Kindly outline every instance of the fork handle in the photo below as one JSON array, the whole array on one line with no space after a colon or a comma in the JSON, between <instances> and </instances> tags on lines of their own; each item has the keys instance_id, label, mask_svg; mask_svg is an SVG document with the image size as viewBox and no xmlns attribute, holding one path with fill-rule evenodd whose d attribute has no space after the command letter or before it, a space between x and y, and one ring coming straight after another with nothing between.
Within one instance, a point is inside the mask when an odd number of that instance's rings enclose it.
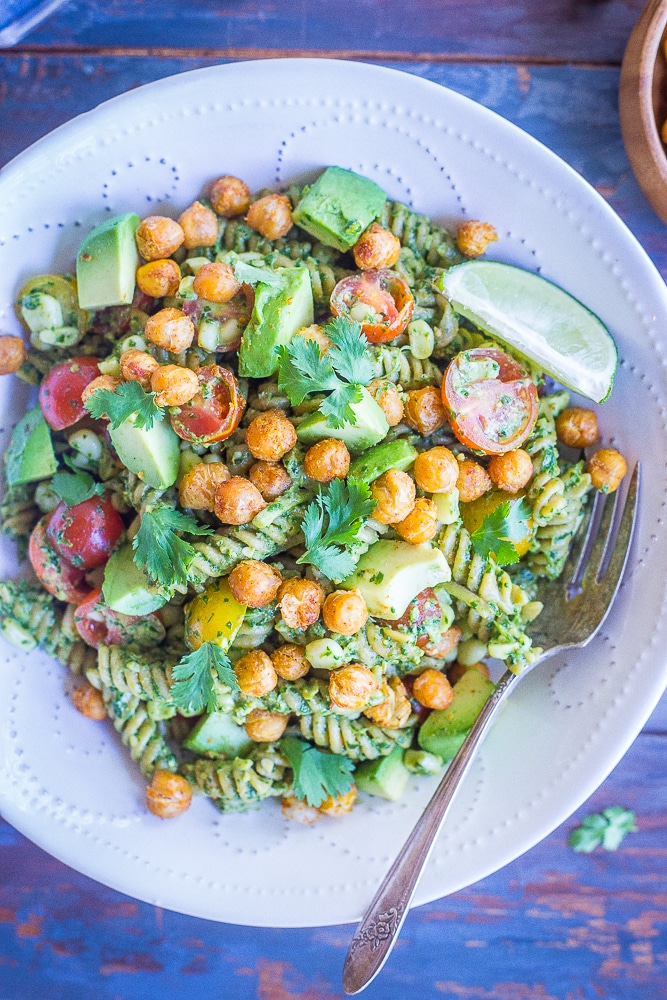
<instances>
[{"instance_id":1,"label":"fork handle","mask_svg":"<svg viewBox=\"0 0 667 1000\"><path fill-rule=\"evenodd\" d=\"M379 972L387 959L407 914L411 900L448 810L499 708L518 680L518 675L508 671L502 677L471 728L458 752L451 762L438 787L381 884L354 935L347 954L343 971L343 988L349 996L363 990Z\"/></svg>"}]
</instances>

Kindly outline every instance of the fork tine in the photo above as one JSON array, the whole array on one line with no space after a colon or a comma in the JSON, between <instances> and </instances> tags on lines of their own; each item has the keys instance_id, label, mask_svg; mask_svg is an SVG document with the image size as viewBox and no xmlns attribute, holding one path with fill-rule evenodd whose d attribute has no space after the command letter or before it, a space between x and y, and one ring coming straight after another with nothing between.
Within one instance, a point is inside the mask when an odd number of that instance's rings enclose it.
<instances>
[{"instance_id":1,"label":"fork tine","mask_svg":"<svg viewBox=\"0 0 667 1000\"><path fill-rule=\"evenodd\" d=\"M585 518L585 530L583 523L575 534L571 546L566 565L566 570L573 566L572 575L564 581L569 600L581 592L584 574L589 563L594 542L598 534L605 499L604 495L596 492L590 509Z\"/></svg>"},{"instance_id":2,"label":"fork tine","mask_svg":"<svg viewBox=\"0 0 667 1000\"><path fill-rule=\"evenodd\" d=\"M638 504L641 486L641 463L637 462L629 485L623 509L621 513L616 536L611 547L609 538L599 566L597 580L610 604L620 584L626 564L637 520Z\"/></svg>"}]
</instances>

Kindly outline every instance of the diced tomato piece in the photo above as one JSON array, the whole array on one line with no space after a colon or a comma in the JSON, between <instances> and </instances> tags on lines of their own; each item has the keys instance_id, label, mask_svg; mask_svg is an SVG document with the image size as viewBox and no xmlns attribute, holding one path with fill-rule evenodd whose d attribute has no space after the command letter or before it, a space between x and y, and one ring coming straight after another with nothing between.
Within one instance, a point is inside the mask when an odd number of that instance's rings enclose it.
<instances>
[{"instance_id":1,"label":"diced tomato piece","mask_svg":"<svg viewBox=\"0 0 667 1000\"><path fill-rule=\"evenodd\" d=\"M96 649L100 645L123 645L131 643L144 647L158 643L164 638L165 629L158 615L153 613L142 616L131 616L122 614L111 609L106 605L102 596L102 592L99 588L92 591L88 596L76 609L74 615L75 626L82 639L89 645Z\"/></svg>"},{"instance_id":2,"label":"diced tomato piece","mask_svg":"<svg viewBox=\"0 0 667 1000\"><path fill-rule=\"evenodd\" d=\"M43 587L50 593L61 601L79 604L91 591L85 579L84 571L67 563L52 546L47 535L47 526L50 516L45 514L32 531L29 542L29 558L32 566Z\"/></svg>"},{"instance_id":3,"label":"diced tomato piece","mask_svg":"<svg viewBox=\"0 0 667 1000\"><path fill-rule=\"evenodd\" d=\"M39 390L39 402L46 421L52 429L61 430L74 424L87 414L81 399L81 394L88 384L100 375L97 358L82 356L54 366L45 377Z\"/></svg>"},{"instance_id":4,"label":"diced tomato piece","mask_svg":"<svg viewBox=\"0 0 667 1000\"><path fill-rule=\"evenodd\" d=\"M235 377L231 371L218 365L209 365L196 369L201 389L188 403L171 409L171 423L174 430L182 439L199 444L207 444L223 440L229 437L239 425L245 406L245 401L240 391Z\"/></svg>"},{"instance_id":5,"label":"diced tomato piece","mask_svg":"<svg viewBox=\"0 0 667 1000\"><path fill-rule=\"evenodd\" d=\"M403 277L390 268L370 270L343 278L335 287L330 298L330 307L332 314L360 322L364 334L370 343L383 343L391 340L403 332L412 316L414 305L414 299L407 283Z\"/></svg>"},{"instance_id":6,"label":"diced tomato piece","mask_svg":"<svg viewBox=\"0 0 667 1000\"><path fill-rule=\"evenodd\" d=\"M109 495L100 497L95 496L78 504L68 507L62 502L51 515L47 529L50 542L59 554L73 566L85 570L93 569L104 564L124 531L124 524L120 515L113 506Z\"/></svg>"}]
</instances>

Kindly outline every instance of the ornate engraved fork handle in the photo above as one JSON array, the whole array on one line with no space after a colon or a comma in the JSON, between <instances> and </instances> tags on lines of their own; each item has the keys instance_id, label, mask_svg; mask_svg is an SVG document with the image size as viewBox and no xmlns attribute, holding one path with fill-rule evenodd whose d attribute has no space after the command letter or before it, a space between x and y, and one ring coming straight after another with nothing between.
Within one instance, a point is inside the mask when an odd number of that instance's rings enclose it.
<instances>
[{"instance_id":1,"label":"ornate engraved fork handle","mask_svg":"<svg viewBox=\"0 0 667 1000\"><path fill-rule=\"evenodd\" d=\"M459 751L449 766L441 782L387 874L356 931L346 957L343 973L343 988L347 994L356 994L365 988L378 973L387 959L404 921L413 895L436 838L462 779L466 774L487 731L498 709L518 680L517 675L507 670L472 727Z\"/></svg>"}]
</instances>

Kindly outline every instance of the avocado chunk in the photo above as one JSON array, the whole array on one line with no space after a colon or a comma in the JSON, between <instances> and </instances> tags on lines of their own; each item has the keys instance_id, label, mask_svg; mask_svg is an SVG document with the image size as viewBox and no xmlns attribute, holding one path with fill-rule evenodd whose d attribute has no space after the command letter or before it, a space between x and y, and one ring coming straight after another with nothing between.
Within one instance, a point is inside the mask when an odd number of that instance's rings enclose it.
<instances>
[{"instance_id":1,"label":"avocado chunk","mask_svg":"<svg viewBox=\"0 0 667 1000\"><path fill-rule=\"evenodd\" d=\"M387 197L382 188L374 182L351 171L332 165L326 169L304 195L292 214L293 220L300 227L323 243L344 252L354 245L364 231L381 213Z\"/></svg>"},{"instance_id":2,"label":"avocado chunk","mask_svg":"<svg viewBox=\"0 0 667 1000\"><path fill-rule=\"evenodd\" d=\"M136 415L133 414L114 428L110 428L109 433L113 445L122 463L132 472L140 474L146 484L156 489L163 490L174 484L178 476L180 455L179 438L167 421L156 422L149 428L135 425Z\"/></svg>"},{"instance_id":3,"label":"avocado chunk","mask_svg":"<svg viewBox=\"0 0 667 1000\"><path fill-rule=\"evenodd\" d=\"M147 576L134 562L132 545L128 543L115 550L110 557L105 567L102 593L105 601L109 608L122 614L131 615L145 615L160 608L166 603L166 599L153 591Z\"/></svg>"},{"instance_id":4,"label":"avocado chunk","mask_svg":"<svg viewBox=\"0 0 667 1000\"><path fill-rule=\"evenodd\" d=\"M361 557L355 571L340 584L343 589L358 589L365 601L369 612L372 616L393 620L400 618L411 601L424 589L450 580L451 572L444 555L441 551L426 544L415 545L399 540L380 539Z\"/></svg>"},{"instance_id":5,"label":"avocado chunk","mask_svg":"<svg viewBox=\"0 0 667 1000\"><path fill-rule=\"evenodd\" d=\"M239 374L244 377L263 378L272 374L278 369L278 356L277 347L288 344L299 330L313 323L314 316L313 295L309 271L303 266L276 269L271 275L280 277L279 283L260 282L256 285L254 304L249 322L243 333L239 353Z\"/></svg>"},{"instance_id":6,"label":"avocado chunk","mask_svg":"<svg viewBox=\"0 0 667 1000\"><path fill-rule=\"evenodd\" d=\"M225 756L232 758L243 755L254 745L247 735L245 728L236 724L226 712L212 712L203 716L197 723L183 742L184 748L199 754L209 757Z\"/></svg>"},{"instance_id":7,"label":"avocado chunk","mask_svg":"<svg viewBox=\"0 0 667 1000\"><path fill-rule=\"evenodd\" d=\"M495 689L495 685L476 670L467 670L453 688L454 698L448 709L432 711L421 726L418 736L418 744L425 750L438 755L444 760L450 760L454 757L484 705Z\"/></svg>"},{"instance_id":8,"label":"avocado chunk","mask_svg":"<svg viewBox=\"0 0 667 1000\"><path fill-rule=\"evenodd\" d=\"M297 437L303 444L309 446L328 437L343 440L351 453L359 453L377 444L388 434L389 426L381 408L366 389L362 388L360 401L350 404L356 418L356 424L345 422L342 427L334 428L325 415L318 410L306 418L297 428Z\"/></svg>"},{"instance_id":9,"label":"avocado chunk","mask_svg":"<svg viewBox=\"0 0 667 1000\"><path fill-rule=\"evenodd\" d=\"M93 229L85 238L78 253L76 268L79 304L81 308L95 310L115 305L131 304L135 288L135 276L139 261L134 234L140 222L139 216L134 213L124 213L110 218Z\"/></svg>"},{"instance_id":10,"label":"avocado chunk","mask_svg":"<svg viewBox=\"0 0 667 1000\"><path fill-rule=\"evenodd\" d=\"M369 484L390 469L405 471L413 465L418 453L416 449L402 438L394 441L383 443L371 448L365 453L352 461L349 470L348 476L362 480Z\"/></svg>"},{"instance_id":11,"label":"avocado chunk","mask_svg":"<svg viewBox=\"0 0 667 1000\"><path fill-rule=\"evenodd\" d=\"M15 426L5 456L5 468L7 484L11 486L39 481L50 477L56 470L58 465L53 449L50 430L44 419L40 407L36 406L22 417Z\"/></svg>"},{"instance_id":12,"label":"avocado chunk","mask_svg":"<svg viewBox=\"0 0 667 1000\"><path fill-rule=\"evenodd\" d=\"M452 490L442 493L434 493L431 498L435 503L437 511L437 520L443 524L452 524L457 521L460 515L459 502L459 491L455 486Z\"/></svg>"},{"instance_id":13,"label":"avocado chunk","mask_svg":"<svg viewBox=\"0 0 667 1000\"><path fill-rule=\"evenodd\" d=\"M355 770L355 783L360 791L392 801L398 801L404 793L410 776L410 772L403 763L403 749L397 746L386 756L360 763Z\"/></svg>"}]
</instances>

